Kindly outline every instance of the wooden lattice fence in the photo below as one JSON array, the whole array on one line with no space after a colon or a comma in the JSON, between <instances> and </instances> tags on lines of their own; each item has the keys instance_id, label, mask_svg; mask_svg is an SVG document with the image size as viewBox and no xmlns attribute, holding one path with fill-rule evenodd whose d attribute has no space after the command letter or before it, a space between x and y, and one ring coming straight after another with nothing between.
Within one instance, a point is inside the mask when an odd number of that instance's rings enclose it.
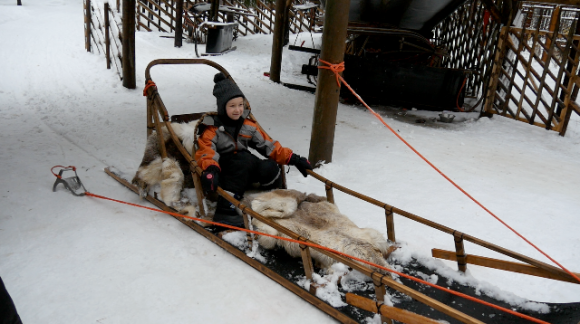
<instances>
[{"instance_id":1,"label":"wooden lattice fence","mask_svg":"<svg viewBox=\"0 0 580 324\"><path fill-rule=\"evenodd\" d=\"M85 37L85 48L88 52L101 54L106 57L107 69L111 69L111 66L114 66L119 77L122 81L122 45L121 20L118 14L120 10L119 5L119 1L116 2L117 6L116 9L117 13L111 8L108 2L104 2L102 11L100 6L95 4L90 0L84 0L83 5L84 15L85 19L84 23Z\"/></svg>"},{"instance_id":2,"label":"wooden lattice fence","mask_svg":"<svg viewBox=\"0 0 580 324\"><path fill-rule=\"evenodd\" d=\"M447 49L441 58L441 67L469 70L473 72L468 77L465 87L467 97L480 97L483 101L483 93L482 89L489 77L496 43L499 32L499 24L489 16L482 1L467 1L451 15L435 27L433 33L435 45ZM476 107L481 101L471 107Z\"/></svg>"},{"instance_id":3,"label":"wooden lattice fence","mask_svg":"<svg viewBox=\"0 0 580 324\"><path fill-rule=\"evenodd\" d=\"M580 37L576 18L568 28L561 29L559 24L562 20L558 18L552 32L540 30L544 24L540 23L535 23L535 29L530 29L506 26L502 29L499 41L485 107L485 113L497 114L556 131L564 136L578 90L574 85L577 78L578 69ZM567 30L567 34L561 34L563 30Z\"/></svg>"}]
</instances>

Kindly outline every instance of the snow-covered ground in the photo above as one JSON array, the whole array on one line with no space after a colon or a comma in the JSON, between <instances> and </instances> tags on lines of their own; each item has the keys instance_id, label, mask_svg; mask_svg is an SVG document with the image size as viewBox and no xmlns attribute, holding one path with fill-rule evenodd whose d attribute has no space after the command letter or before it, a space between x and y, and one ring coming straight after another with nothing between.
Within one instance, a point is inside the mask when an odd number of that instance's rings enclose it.
<instances>
[{"instance_id":1,"label":"snow-covered ground","mask_svg":"<svg viewBox=\"0 0 580 324\"><path fill-rule=\"evenodd\" d=\"M192 43L175 49L171 38L161 38L159 33L136 33L137 90L125 90L114 71L105 69L104 57L84 51L82 1L26 0L21 8L12 0L0 0L0 137L3 143L0 152L0 273L25 323L272 323L330 323L334 320L169 216L91 198L78 198L61 189L53 193L52 165L75 165L88 191L135 203L143 203L138 197L102 172L109 165L132 174L139 165L146 139L145 99L142 95L145 66L155 58L195 58ZM387 122L426 157L492 211L573 272L580 272L580 223L577 216L580 209L580 119L574 114L566 136L501 117L475 119L455 114L463 121L437 128L386 118ZM458 230L543 261L549 261L490 216L442 178L361 107L339 105L333 162L318 169L320 174L351 189ZM308 155L314 96L275 84L262 75L270 66L271 36L261 35L237 39L237 51L212 59L229 70L252 104L254 114L272 137L303 155ZM430 259L431 248L454 250L452 237L399 216L395 217L397 241L403 246L393 255L402 260L417 257L439 273L463 281L499 298L521 305L527 300L546 302L580 302L580 286L472 266L464 277L456 273L456 263ZM156 67L151 73L171 114L214 110L215 100L211 93L214 69L202 66ZM337 206L361 227L373 227L386 234L383 211L335 191ZM298 83L300 66L306 62L308 54L284 52L282 79ZM324 186L292 169L288 175L289 188L324 195ZM466 242L466 253L502 259L506 257ZM307 47L311 36L303 35Z\"/></svg>"}]
</instances>

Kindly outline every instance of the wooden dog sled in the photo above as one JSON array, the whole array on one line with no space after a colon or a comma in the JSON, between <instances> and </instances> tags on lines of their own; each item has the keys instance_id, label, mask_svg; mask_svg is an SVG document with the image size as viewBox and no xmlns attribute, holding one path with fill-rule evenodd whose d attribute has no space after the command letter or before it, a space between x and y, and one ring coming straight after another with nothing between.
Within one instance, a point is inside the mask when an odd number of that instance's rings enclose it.
<instances>
[{"instance_id":1,"label":"wooden dog sled","mask_svg":"<svg viewBox=\"0 0 580 324\"><path fill-rule=\"evenodd\" d=\"M287 268L297 269L312 281L315 270L310 253L311 248L367 276L372 280L374 287L371 291L357 291L346 294L347 307L334 308L316 296L316 286L311 284L309 292L289 279L288 272L283 267L269 266L261 263L247 256L245 252L230 244L211 231L193 222L175 217L183 223L302 298L342 323L357 323L378 312L384 322L393 324L393 320L404 323L436 323L432 318L453 323L483 323L490 320L489 314L495 313L499 315L492 320L493 323L528 323L528 321L483 305L467 301L460 297L424 286L407 279L394 280L389 276L366 267L346 257L324 250L305 245L301 246L301 264L296 260L290 258L281 251L268 252L273 264L287 264ZM560 269L555 267L418 216L351 190L335 183L312 171L308 171L311 176L319 180L325 186L327 201L334 203L333 189L339 190L349 195L365 201L383 210L385 214L388 238L392 243L396 242L395 235L394 215L405 217L451 235L456 248L454 252L433 249L433 257L457 261L459 271L465 271L468 263L552 279L577 283L573 277ZM146 68L147 122L147 136L155 129L158 136L161 154L163 158L167 156L163 134L160 130L164 125L169 132L172 141L189 164L199 204L200 219L206 216L202 201L206 198L200 184L201 170L192 157L196 150L190 155L180 142L172 128L171 121L187 122L199 119L203 114L182 115L170 117L157 89L151 79L150 71L153 66L171 64L205 64L215 68L233 81L232 77L224 68L212 61L201 59L161 59L152 61ZM248 229L251 218L255 218L293 239L305 242L310 242L305 238L262 216L235 199L220 188L216 192L242 211L245 225ZM563 319L577 322L580 317L580 303L572 304L547 304L559 311L543 314L521 311L543 320L559 322ZM463 244L465 240L511 257L524 263L510 262L471 255L467 255ZM388 289L392 293L411 297L412 301L402 302L408 310L383 305L383 297ZM122 184L137 193L139 189L110 170L105 169L108 174ZM177 212L154 197L147 195L145 198L160 209L171 212ZM455 284L452 288L475 296L473 289ZM497 305L511 306L484 296L483 298ZM415 264L424 273L430 273L428 269ZM248 234L247 238L250 243L253 237ZM250 114L250 118L257 123L256 119Z\"/></svg>"}]
</instances>

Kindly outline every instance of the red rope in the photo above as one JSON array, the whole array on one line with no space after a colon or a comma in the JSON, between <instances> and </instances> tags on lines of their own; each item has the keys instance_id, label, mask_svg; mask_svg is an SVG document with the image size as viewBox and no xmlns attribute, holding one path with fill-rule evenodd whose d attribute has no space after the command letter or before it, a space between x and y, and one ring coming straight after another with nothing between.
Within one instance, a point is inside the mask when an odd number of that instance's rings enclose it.
<instances>
[{"instance_id":1,"label":"red rope","mask_svg":"<svg viewBox=\"0 0 580 324\"><path fill-rule=\"evenodd\" d=\"M530 245L575 279L580 283L580 278L555 260L510 226L488 209L453 181L446 175L436 167L405 140L392 128L382 119L382 117L369 107L364 101L336 71L340 69L344 70L344 62L337 64L332 64L321 59L319 61L325 64L329 65L329 67L323 66L319 66L319 68L328 69L334 72L337 79L340 79L345 86L349 89L372 114L398 138L422 159L436 171L470 199L478 205L497 220Z\"/></svg>"},{"instance_id":2,"label":"red rope","mask_svg":"<svg viewBox=\"0 0 580 324\"><path fill-rule=\"evenodd\" d=\"M188 216L182 214L171 212L132 203L126 202L87 192L86 192L85 196L89 196L128 205L145 209L178 217L206 223L245 232L252 233L256 235L264 236L287 241L293 243L305 245L334 253L368 265L400 276L429 286L442 291L479 303L496 309L534 322L544 324L549 323L535 318L476 298L447 288L436 285L426 281L373 263L347 254L333 249L310 242L299 241L294 239L282 237L256 231L215 222Z\"/></svg>"}]
</instances>

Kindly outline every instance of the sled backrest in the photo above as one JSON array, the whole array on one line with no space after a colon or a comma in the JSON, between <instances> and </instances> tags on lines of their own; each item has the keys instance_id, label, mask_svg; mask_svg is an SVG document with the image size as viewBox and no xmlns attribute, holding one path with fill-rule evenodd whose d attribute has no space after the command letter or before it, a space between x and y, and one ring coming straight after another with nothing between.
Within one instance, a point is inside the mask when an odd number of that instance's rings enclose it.
<instances>
[{"instance_id":1,"label":"sled backrest","mask_svg":"<svg viewBox=\"0 0 580 324\"><path fill-rule=\"evenodd\" d=\"M199 211L202 217L206 216L202 201L206 196L201 186L200 177L203 170L200 169L194 159L196 148L194 143L191 153L186 150L175 134L170 123L187 123L200 120L208 112L174 115L170 118L166 108L150 75L150 70L153 66L161 64L203 64L211 66L223 73L226 77L235 83L232 77L225 69L215 62L203 59L161 59L150 62L145 71L146 79L146 86L143 94L147 96L147 136L151 135L154 128L158 136L159 146L162 158L167 157L163 132L160 131L162 126L165 126L169 132L171 139L185 159L189 163L197 198L199 202ZM251 112L251 108L246 98L245 103L250 112L247 118L256 123L260 130L267 134L258 122ZM286 183L284 167L280 166L282 179L281 184L281 188L286 189ZM216 197L206 197L211 199ZM197 140L197 133L195 137Z\"/></svg>"}]
</instances>

